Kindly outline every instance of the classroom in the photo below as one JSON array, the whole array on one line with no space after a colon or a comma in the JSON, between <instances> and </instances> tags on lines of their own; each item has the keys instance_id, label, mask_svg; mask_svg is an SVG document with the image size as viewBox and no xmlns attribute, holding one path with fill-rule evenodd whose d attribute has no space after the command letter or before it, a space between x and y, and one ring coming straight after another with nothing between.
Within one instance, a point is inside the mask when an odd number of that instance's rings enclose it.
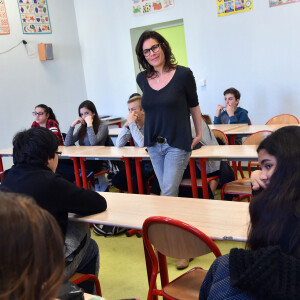
<instances>
[{"instance_id":1,"label":"classroom","mask_svg":"<svg viewBox=\"0 0 300 300\"><path fill-rule=\"evenodd\" d=\"M70 125L76 117L78 105L87 98L95 103L99 114L126 118L128 96L140 90L136 82L136 76L139 71L134 50L139 35L146 29L157 30L183 25L187 65L193 72L197 86L197 92L202 113L214 116L217 104L224 100L223 91L230 87L236 87L241 93L241 106L247 110L252 124L265 124L270 118L279 114L291 114L300 118L300 86L297 81L300 76L300 44L298 28L300 28L300 2L269 8L269 0L253 0L253 9L245 12L219 17L216 0L174 0L172 8L147 14L134 15L132 9L133 1L125 0L106 1L102 0L47 0L52 30L52 34L23 34L17 1L6 0L5 4L11 34L0 35L0 78L1 94L0 109L2 113L0 120L1 135L0 148L10 147L12 138L16 132L30 127L33 120L32 112L37 104L44 103L51 106L57 117L62 132L67 132ZM41 43L52 43L54 60L40 61L37 45ZM4 159L4 169L8 169L12 164L12 159ZM28 43L23 45L22 39Z\"/></svg>"}]
</instances>

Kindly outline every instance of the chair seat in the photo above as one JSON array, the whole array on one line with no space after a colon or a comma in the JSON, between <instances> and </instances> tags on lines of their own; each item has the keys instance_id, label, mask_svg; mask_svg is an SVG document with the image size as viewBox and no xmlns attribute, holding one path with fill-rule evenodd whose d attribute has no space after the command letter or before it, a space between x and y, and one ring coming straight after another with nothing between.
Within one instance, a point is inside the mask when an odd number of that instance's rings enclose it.
<instances>
[{"instance_id":1,"label":"chair seat","mask_svg":"<svg viewBox=\"0 0 300 300\"><path fill-rule=\"evenodd\" d=\"M200 268L193 268L188 272L179 277L164 287L163 290L166 295L173 297L176 299L185 300L198 300L201 286L208 271Z\"/></svg>"},{"instance_id":2,"label":"chair seat","mask_svg":"<svg viewBox=\"0 0 300 300\"><path fill-rule=\"evenodd\" d=\"M228 194L252 194L251 181L250 179L246 178L242 179L239 179L226 184L224 188L224 192Z\"/></svg>"}]
</instances>

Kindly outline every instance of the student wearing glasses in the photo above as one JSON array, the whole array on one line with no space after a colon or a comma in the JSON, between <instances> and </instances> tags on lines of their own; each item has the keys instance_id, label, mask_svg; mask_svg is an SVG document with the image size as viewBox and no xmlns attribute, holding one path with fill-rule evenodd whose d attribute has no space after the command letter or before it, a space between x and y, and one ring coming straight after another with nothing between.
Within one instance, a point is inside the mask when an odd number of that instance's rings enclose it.
<instances>
[{"instance_id":1,"label":"student wearing glasses","mask_svg":"<svg viewBox=\"0 0 300 300\"><path fill-rule=\"evenodd\" d=\"M34 112L32 113L36 120L32 123L31 128L43 127L48 129L52 131L57 137L59 140L59 145L64 145L62 135L59 128L59 124L53 111L50 107L44 104L41 104L36 106Z\"/></svg>"},{"instance_id":2,"label":"student wearing glasses","mask_svg":"<svg viewBox=\"0 0 300 300\"><path fill-rule=\"evenodd\" d=\"M13 140L13 160L14 164L11 169L4 172L1 188L7 191L24 194L33 197L37 203L43 208L47 210L54 216L58 223L65 238L65 261L66 265L65 274L66 279L70 278L76 271L86 274L93 274L98 275L99 265L99 251L96 242L90 238L90 232L88 224L73 222L68 222L68 213L72 213L84 215L99 213L105 211L107 207L106 200L96 192L77 187L75 184L71 183L55 173L58 161L58 148L59 142L55 134L46 128L41 127L34 128L17 133ZM86 292L93 292L93 287L87 287Z\"/></svg>"},{"instance_id":3,"label":"student wearing glasses","mask_svg":"<svg viewBox=\"0 0 300 300\"><path fill-rule=\"evenodd\" d=\"M145 112L144 143L148 150L152 164L160 186L162 195L167 196L177 196L181 180L184 172L188 164L192 149L200 142L202 136L201 123L201 113L199 105L195 80L192 71L188 68L178 65L169 44L165 38L155 31L144 31L140 37L136 46L136 53L139 64L144 70L137 77L137 83L143 92L142 101L142 106ZM191 113L197 135L192 139L190 120ZM184 268L188 266L188 260L183 261L185 262L177 264L177 267Z\"/></svg>"}]
</instances>

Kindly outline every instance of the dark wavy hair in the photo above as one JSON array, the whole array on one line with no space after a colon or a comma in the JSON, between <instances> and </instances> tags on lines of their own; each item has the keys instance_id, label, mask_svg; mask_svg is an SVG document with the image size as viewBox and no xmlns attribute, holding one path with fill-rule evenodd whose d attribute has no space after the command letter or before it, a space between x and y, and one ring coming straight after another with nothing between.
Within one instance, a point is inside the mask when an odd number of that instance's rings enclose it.
<instances>
[{"instance_id":1,"label":"dark wavy hair","mask_svg":"<svg viewBox=\"0 0 300 300\"><path fill-rule=\"evenodd\" d=\"M143 45L145 41L151 38L156 40L160 45L161 48L164 53L165 59L165 64L164 69L165 71L169 71L175 68L176 68L177 61L176 60L169 44L165 38L161 35L158 33L154 31L144 31L140 37L138 41L135 49L140 68L141 70L141 67L145 70L147 79L148 78L152 78L157 76L157 71L155 71L154 67L149 64L145 57L143 53Z\"/></svg>"},{"instance_id":2,"label":"dark wavy hair","mask_svg":"<svg viewBox=\"0 0 300 300\"><path fill-rule=\"evenodd\" d=\"M49 114L49 118L47 119L51 119L54 120L59 126L59 124L58 120L57 120L55 115L51 107L48 106L44 104L40 104L34 107L36 108L40 107L41 108L48 114Z\"/></svg>"},{"instance_id":3,"label":"dark wavy hair","mask_svg":"<svg viewBox=\"0 0 300 300\"><path fill-rule=\"evenodd\" d=\"M0 192L0 266L0 299L7 300L11 299L34 300L38 300L42 299L47 300L54 299L57 293L58 288L63 279L64 261L64 245L61 230L53 216L47 211L40 207L29 197L18 194Z\"/></svg>"},{"instance_id":4,"label":"dark wavy hair","mask_svg":"<svg viewBox=\"0 0 300 300\"><path fill-rule=\"evenodd\" d=\"M47 165L49 159L54 158L59 145L59 141L56 135L52 131L42 127L36 127L38 128L33 128L19 132L14 136L13 141L13 160L14 164L40 164Z\"/></svg>"},{"instance_id":5,"label":"dark wavy hair","mask_svg":"<svg viewBox=\"0 0 300 300\"><path fill-rule=\"evenodd\" d=\"M258 152L264 149L266 151L277 159L276 167L267 188L254 197L249 206L250 218L251 220L248 233L248 241L246 247L253 250L273 245L279 245L284 253L294 255L300 257L300 159L300 127L296 126L287 126L276 131L261 142L257 150Z\"/></svg>"},{"instance_id":6,"label":"dark wavy hair","mask_svg":"<svg viewBox=\"0 0 300 300\"><path fill-rule=\"evenodd\" d=\"M89 100L85 100L79 105L78 112L79 117L80 115L80 109L83 108L89 109L91 112L95 114L93 120L93 129L95 133L96 134L97 134L99 126L101 123L97 110L93 102ZM85 123L80 126L78 133L79 142L81 143L83 140L86 134L87 130L87 124Z\"/></svg>"},{"instance_id":7,"label":"dark wavy hair","mask_svg":"<svg viewBox=\"0 0 300 300\"><path fill-rule=\"evenodd\" d=\"M233 94L236 100L238 100L242 97L241 96L240 92L236 89L232 87L227 89L226 89L223 94L225 97L225 95L231 93L229 94Z\"/></svg>"}]
</instances>

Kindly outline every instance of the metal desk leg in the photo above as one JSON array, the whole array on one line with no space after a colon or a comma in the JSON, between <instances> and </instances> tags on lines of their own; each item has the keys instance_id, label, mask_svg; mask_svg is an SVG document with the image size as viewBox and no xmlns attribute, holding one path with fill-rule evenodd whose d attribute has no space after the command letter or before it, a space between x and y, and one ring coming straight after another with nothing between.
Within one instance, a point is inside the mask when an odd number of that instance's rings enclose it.
<instances>
[{"instance_id":1,"label":"metal desk leg","mask_svg":"<svg viewBox=\"0 0 300 300\"><path fill-rule=\"evenodd\" d=\"M85 158L84 157L80 157L80 164L82 179L83 184L83 188L88 189L87 177L86 172L85 162Z\"/></svg>"},{"instance_id":2,"label":"metal desk leg","mask_svg":"<svg viewBox=\"0 0 300 300\"><path fill-rule=\"evenodd\" d=\"M142 173L141 168L141 163L142 159L140 158L135 158L136 173L137 175L138 190L139 194L144 194L143 183Z\"/></svg>"},{"instance_id":3,"label":"metal desk leg","mask_svg":"<svg viewBox=\"0 0 300 300\"><path fill-rule=\"evenodd\" d=\"M127 179L128 193L133 193L132 179L131 172L130 163L130 159L128 158L124 158L120 159L123 160L125 164L126 174Z\"/></svg>"},{"instance_id":4,"label":"metal desk leg","mask_svg":"<svg viewBox=\"0 0 300 300\"><path fill-rule=\"evenodd\" d=\"M191 178L192 190L193 198L198 198L198 193L197 182L195 166L195 160L192 158L191 157L189 161L190 173Z\"/></svg>"},{"instance_id":5,"label":"metal desk leg","mask_svg":"<svg viewBox=\"0 0 300 300\"><path fill-rule=\"evenodd\" d=\"M205 199L209 199L208 186L207 177L206 168L206 164L205 162L209 160L206 158L199 158L201 174L202 183L203 197Z\"/></svg>"},{"instance_id":6,"label":"metal desk leg","mask_svg":"<svg viewBox=\"0 0 300 300\"><path fill-rule=\"evenodd\" d=\"M81 183L79 170L79 166L77 157L71 157L69 158L73 160L74 171L76 184L79 187L81 187Z\"/></svg>"}]
</instances>

